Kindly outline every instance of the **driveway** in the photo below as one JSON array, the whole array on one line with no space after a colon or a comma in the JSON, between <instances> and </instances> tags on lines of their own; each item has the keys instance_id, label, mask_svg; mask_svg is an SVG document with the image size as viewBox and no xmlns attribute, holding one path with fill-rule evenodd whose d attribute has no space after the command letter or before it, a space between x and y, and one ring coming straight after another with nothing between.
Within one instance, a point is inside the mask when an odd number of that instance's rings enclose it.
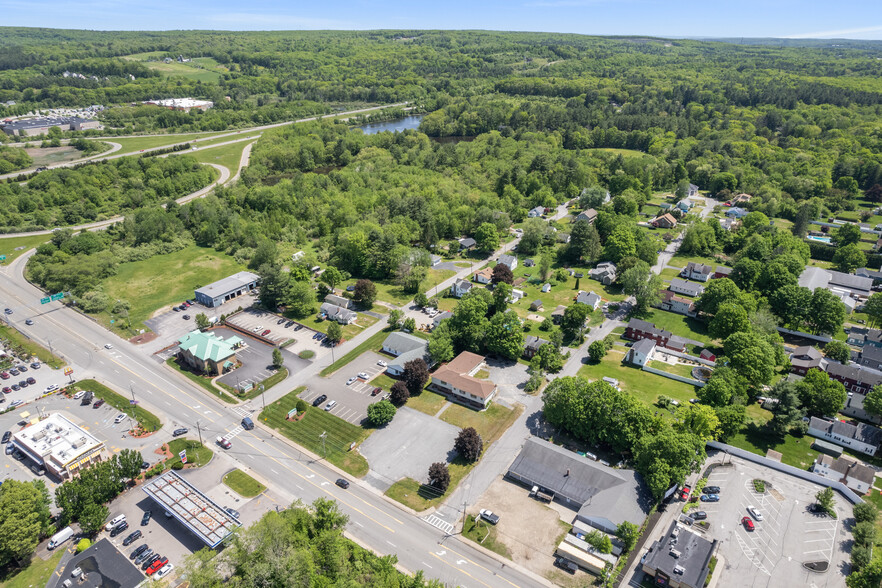
<instances>
[{"instance_id":1,"label":"driveway","mask_svg":"<svg viewBox=\"0 0 882 588\"><path fill-rule=\"evenodd\" d=\"M306 382L308 389L299 395L310 404L315 398L323 394L328 397L325 402L336 400L338 404L329 412L334 415L353 424L360 424L366 418L368 405L379 400L380 396L371 396L371 392L375 386L370 384L370 380L385 370L376 364L380 359L388 360L388 357L384 357L373 351L367 351L346 366L327 378L315 375ZM368 380L358 379L351 384L346 384L350 377L354 377L361 372L368 373Z\"/></svg>"},{"instance_id":2,"label":"driveway","mask_svg":"<svg viewBox=\"0 0 882 588\"><path fill-rule=\"evenodd\" d=\"M488 367L489 377L499 388L499 398L503 399L509 403L514 402L521 401L524 393L524 387L530 376L528 372L529 366L520 363L507 360L492 359L488 358L486 362Z\"/></svg>"},{"instance_id":3,"label":"driveway","mask_svg":"<svg viewBox=\"0 0 882 588\"><path fill-rule=\"evenodd\" d=\"M425 481L429 466L436 462L450 462L456 455L453 446L460 429L445 422L405 406L399 409L391 423L373 433L359 448L360 453L364 455L370 465L370 472L363 480L384 492L395 482L407 476L421 482Z\"/></svg>"}]
</instances>

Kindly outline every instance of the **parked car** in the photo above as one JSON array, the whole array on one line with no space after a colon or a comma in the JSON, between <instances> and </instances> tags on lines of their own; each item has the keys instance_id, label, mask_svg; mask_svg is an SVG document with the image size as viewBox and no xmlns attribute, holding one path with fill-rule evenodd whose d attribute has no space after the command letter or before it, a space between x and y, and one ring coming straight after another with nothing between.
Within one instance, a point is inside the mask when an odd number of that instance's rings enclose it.
<instances>
[{"instance_id":1,"label":"parked car","mask_svg":"<svg viewBox=\"0 0 882 588\"><path fill-rule=\"evenodd\" d=\"M25 388L29 385L27 381L25 380L23 380L18 383L21 388Z\"/></svg>"},{"instance_id":2,"label":"parked car","mask_svg":"<svg viewBox=\"0 0 882 588\"><path fill-rule=\"evenodd\" d=\"M3 393L8 394L12 392L12 391L11 387L7 386L2 389L2 391Z\"/></svg>"},{"instance_id":3,"label":"parked car","mask_svg":"<svg viewBox=\"0 0 882 588\"><path fill-rule=\"evenodd\" d=\"M225 449L230 449L231 447L231 443L229 440L222 437L218 437L216 441L218 445Z\"/></svg>"},{"instance_id":4,"label":"parked car","mask_svg":"<svg viewBox=\"0 0 882 588\"><path fill-rule=\"evenodd\" d=\"M176 306L174 306L172 311L179 312L181 311L180 307Z\"/></svg>"},{"instance_id":5,"label":"parked car","mask_svg":"<svg viewBox=\"0 0 882 588\"><path fill-rule=\"evenodd\" d=\"M149 522L152 516L152 511L147 509L142 517L141 524L141 526L146 526Z\"/></svg>"},{"instance_id":6,"label":"parked car","mask_svg":"<svg viewBox=\"0 0 882 588\"><path fill-rule=\"evenodd\" d=\"M188 428L180 427L182 428L175 429L173 432L173 437L184 435L188 433Z\"/></svg>"},{"instance_id":7,"label":"parked car","mask_svg":"<svg viewBox=\"0 0 882 588\"><path fill-rule=\"evenodd\" d=\"M146 551L148 549L148 545L145 543L134 549L130 555L130 559L134 560L136 558Z\"/></svg>"},{"instance_id":8,"label":"parked car","mask_svg":"<svg viewBox=\"0 0 882 588\"><path fill-rule=\"evenodd\" d=\"M33 369L39 369L41 366L40 362L33 362L30 367Z\"/></svg>"},{"instance_id":9,"label":"parked car","mask_svg":"<svg viewBox=\"0 0 882 588\"><path fill-rule=\"evenodd\" d=\"M324 408L325 411L330 411L338 404L336 400L330 400L332 401L328 402Z\"/></svg>"},{"instance_id":10,"label":"parked car","mask_svg":"<svg viewBox=\"0 0 882 588\"><path fill-rule=\"evenodd\" d=\"M139 530L135 530L126 537L123 541L124 547L129 545L142 536L142 532Z\"/></svg>"},{"instance_id":11,"label":"parked car","mask_svg":"<svg viewBox=\"0 0 882 588\"><path fill-rule=\"evenodd\" d=\"M2 440L1 442L4 444L8 443L11 438L11 431L7 431L3 433Z\"/></svg>"},{"instance_id":12,"label":"parked car","mask_svg":"<svg viewBox=\"0 0 882 588\"><path fill-rule=\"evenodd\" d=\"M26 322L26 325L30 326L34 324L34 321L31 319L26 319L25 324Z\"/></svg>"},{"instance_id":13,"label":"parked car","mask_svg":"<svg viewBox=\"0 0 882 588\"><path fill-rule=\"evenodd\" d=\"M496 525L499 521L499 516L489 510L485 509L481 509L479 512L481 518L494 525Z\"/></svg>"},{"instance_id":14,"label":"parked car","mask_svg":"<svg viewBox=\"0 0 882 588\"><path fill-rule=\"evenodd\" d=\"M683 501L687 501L688 500L691 489L691 487L685 484L679 492L680 497Z\"/></svg>"},{"instance_id":15,"label":"parked car","mask_svg":"<svg viewBox=\"0 0 882 588\"><path fill-rule=\"evenodd\" d=\"M150 576L158 571L168 563L168 558L159 558L150 565L146 570L146 575Z\"/></svg>"},{"instance_id":16,"label":"parked car","mask_svg":"<svg viewBox=\"0 0 882 588\"><path fill-rule=\"evenodd\" d=\"M154 554L145 560L142 566L142 571L145 571L153 565L156 561L160 561L162 558L162 556L158 554Z\"/></svg>"},{"instance_id":17,"label":"parked car","mask_svg":"<svg viewBox=\"0 0 882 588\"><path fill-rule=\"evenodd\" d=\"M703 494L700 498L701 501L708 502L719 502L720 498L719 495L713 494Z\"/></svg>"},{"instance_id":18,"label":"parked car","mask_svg":"<svg viewBox=\"0 0 882 588\"><path fill-rule=\"evenodd\" d=\"M126 516L124 514L120 514L107 523L105 530L109 531L122 522L126 520Z\"/></svg>"},{"instance_id":19,"label":"parked car","mask_svg":"<svg viewBox=\"0 0 882 588\"><path fill-rule=\"evenodd\" d=\"M100 398L94 402L93 407L94 408L96 409L102 407L105 402L104 398Z\"/></svg>"},{"instance_id":20,"label":"parked car","mask_svg":"<svg viewBox=\"0 0 882 588\"><path fill-rule=\"evenodd\" d=\"M27 380L28 384L33 385L37 384L35 378L31 377L30 376Z\"/></svg>"},{"instance_id":21,"label":"parked car","mask_svg":"<svg viewBox=\"0 0 882 588\"><path fill-rule=\"evenodd\" d=\"M104 346L104 348L109 350L114 348L113 347L111 344L107 343Z\"/></svg>"},{"instance_id":22,"label":"parked car","mask_svg":"<svg viewBox=\"0 0 882 588\"><path fill-rule=\"evenodd\" d=\"M346 384L349 385L353 384L359 378L355 377L351 377L347 380Z\"/></svg>"},{"instance_id":23,"label":"parked car","mask_svg":"<svg viewBox=\"0 0 882 588\"><path fill-rule=\"evenodd\" d=\"M695 520L702 520L707 519L707 513L704 511L695 511L690 513L690 517Z\"/></svg>"},{"instance_id":24,"label":"parked car","mask_svg":"<svg viewBox=\"0 0 882 588\"><path fill-rule=\"evenodd\" d=\"M349 285L348 287L347 285L346 291L350 292L354 291L355 287L354 285ZM11 314L11 311L10 312Z\"/></svg>"},{"instance_id":25,"label":"parked car","mask_svg":"<svg viewBox=\"0 0 882 588\"><path fill-rule=\"evenodd\" d=\"M285 319L284 318L280 318L277 322L277 325L280 325L284 323L285 321Z\"/></svg>"},{"instance_id":26,"label":"parked car","mask_svg":"<svg viewBox=\"0 0 882 588\"><path fill-rule=\"evenodd\" d=\"M719 486L706 486L703 490L704 495L705 494L719 494L721 490Z\"/></svg>"},{"instance_id":27,"label":"parked car","mask_svg":"<svg viewBox=\"0 0 882 588\"><path fill-rule=\"evenodd\" d=\"M28 371L28 370L27 366L23 365L20 365L16 366L16 369L23 373Z\"/></svg>"},{"instance_id":28,"label":"parked car","mask_svg":"<svg viewBox=\"0 0 882 588\"><path fill-rule=\"evenodd\" d=\"M327 395L322 394L313 401L313 406L316 407L320 406L326 399L327 401Z\"/></svg>"},{"instance_id":29,"label":"parked car","mask_svg":"<svg viewBox=\"0 0 882 588\"><path fill-rule=\"evenodd\" d=\"M253 328L252 331L256 333L261 331L265 328L262 326L257 326Z\"/></svg>"},{"instance_id":30,"label":"parked car","mask_svg":"<svg viewBox=\"0 0 882 588\"><path fill-rule=\"evenodd\" d=\"M148 548L134 560L135 565L140 565L149 559L151 559L154 553L152 549Z\"/></svg>"},{"instance_id":31,"label":"parked car","mask_svg":"<svg viewBox=\"0 0 882 588\"><path fill-rule=\"evenodd\" d=\"M370 377L367 373L363 372L359 372L357 375L358 378L364 380L368 380Z\"/></svg>"},{"instance_id":32,"label":"parked car","mask_svg":"<svg viewBox=\"0 0 882 588\"><path fill-rule=\"evenodd\" d=\"M378 366L385 368L388 366L387 362L383 360L379 360L377 363Z\"/></svg>"},{"instance_id":33,"label":"parked car","mask_svg":"<svg viewBox=\"0 0 882 588\"><path fill-rule=\"evenodd\" d=\"M231 516L236 519L240 519L240 512L236 510L229 507L224 507L224 510Z\"/></svg>"},{"instance_id":34,"label":"parked car","mask_svg":"<svg viewBox=\"0 0 882 588\"><path fill-rule=\"evenodd\" d=\"M741 521L747 531L753 531L755 530L755 526L753 522L750 517L746 516L744 517L743 517Z\"/></svg>"},{"instance_id":35,"label":"parked car","mask_svg":"<svg viewBox=\"0 0 882 588\"><path fill-rule=\"evenodd\" d=\"M114 527L111 531L110 534L111 537L114 537L120 534L129 528L129 525L127 521L123 521L123 522Z\"/></svg>"},{"instance_id":36,"label":"parked car","mask_svg":"<svg viewBox=\"0 0 882 588\"><path fill-rule=\"evenodd\" d=\"M14 408L23 404L23 400L22 400L18 399L20 400L15 400L10 403L10 408ZM15 388L15 386L12 387Z\"/></svg>"},{"instance_id":37,"label":"parked car","mask_svg":"<svg viewBox=\"0 0 882 588\"><path fill-rule=\"evenodd\" d=\"M757 521L763 521L763 516L761 512L752 505L747 507L748 513Z\"/></svg>"},{"instance_id":38,"label":"parked car","mask_svg":"<svg viewBox=\"0 0 882 588\"><path fill-rule=\"evenodd\" d=\"M303 329L303 325L299 324L297 324L294 330L297 331Z\"/></svg>"},{"instance_id":39,"label":"parked car","mask_svg":"<svg viewBox=\"0 0 882 588\"><path fill-rule=\"evenodd\" d=\"M0 378L1 378L5 380L10 378L10 374L9 373L4 371L5 372L0 372Z\"/></svg>"},{"instance_id":40,"label":"parked car","mask_svg":"<svg viewBox=\"0 0 882 588\"><path fill-rule=\"evenodd\" d=\"M350 485L349 481L346 480L342 478L338 478L335 483L336 483L336 485L344 489L348 489L349 485Z\"/></svg>"},{"instance_id":41,"label":"parked car","mask_svg":"<svg viewBox=\"0 0 882 588\"><path fill-rule=\"evenodd\" d=\"M272 331L269 329L265 329L261 334L261 336L265 336L264 337L270 333Z\"/></svg>"},{"instance_id":42,"label":"parked car","mask_svg":"<svg viewBox=\"0 0 882 588\"><path fill-rule=\"evenodd\" d=\"M382 392L382 388L378 387L376 387L372 390L371 395L371 396L375 396L381 393Z\"/></svg>"},{"instance_id":43,"label":"parked car","mask_svg":"<svg viewBox=\"0 0 882 588\"><path fill-rule=\"evenodd\" d=\"M20 373L17 369L13 368L9 370L9 374L13 376L18 376Z\"/></svg>"},{"instance_id":44,"label":"parked car","mask_svg":"<svg viewBox=\"0 0 882 588\"><path fill-rule=\"evenodd\" d=\"M174 570L174 564L168 563L162 567L155 573L154 578L157 579L163 578Z\"/></svg>"},{"instance_id":45,"label":"parked car","mask_svg":"<svg viewBox=\"0 0 882 588\"><path fill-rule=\"evenodd\" d=\"M186 314L182 316L183 320L189 320L191 318L189 314Z\"/></svg>"},{"instance_id":46,"label":"parked car","mask_svg":"<svg viewBox=\"0 0 882 588\"><path fill-rule=\"evenodd\" d=\"M121 413L114 419L114 423L118 424L119 423L120 423L128 417L125 414Z\"/></svg>"},{"instance_id":47,"label":"parked car","mask_svg":"<svg viewBox=\"0 0 882 588\"><path fill-rule=\"evenodd\" d=\"M4 311L5 314L10 315L14 312L9 308L5 308Z\"/></svg>"},{"instance_id":48,"label":"parked car","mask_svg":"<svg viewBox=\"0 0 882 588\"><path fill-rule=\"evenodd\" d=\"M47 393L52 392L58 389L58 385L54 384L51 384L45 388L44 393Z\"/></svg>"},{"instance_id":49,"label":"parked car","mask_svg":"<svg viewBox=\"0 0 882 588\"><path fill-rule=\"evenodd\" d=\"M12 454L16 451L15 447L12 443L8 443L5 448L5 454L8 455Z\"/></svg>"}]
</instances>

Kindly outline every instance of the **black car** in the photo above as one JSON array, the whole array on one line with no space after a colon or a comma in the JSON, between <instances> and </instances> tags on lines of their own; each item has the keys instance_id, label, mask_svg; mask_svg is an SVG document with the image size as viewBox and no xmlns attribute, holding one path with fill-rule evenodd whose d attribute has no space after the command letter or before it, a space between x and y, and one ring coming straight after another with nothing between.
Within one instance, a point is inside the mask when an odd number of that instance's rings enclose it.
<instances>
[{"instance_id":1,"label":"black car","mask_svg":"<svg viewBox=\"0 0 882 588\"><path fill-rule=\"evenodd\" d=\"M173 309L176 312L180 312L181 310L178 306L174 306Z\"/></svg>"},{"instance_id":2,"label":"black car","mask_svg":"<svg viewBox=\"0 0 882 588\"><path fill-rule=\"evenodd\" d=\"M277 321L277 325L280 325L284 323L286 319L282 318Z\"/></svg>"},{"instance_id":3,"label":"black car","mask_svg":"<svg viewBox=\"0 0 882 588\"><path fill-rule=\"evenodd\" d=\"M114 537L118 535L129 528L129 525L127 521L123 521L123 522L119 524L111 530L110 537Z\"/></svg>"},{"instance_id":4,"label":"black car","mask_svg":"<svg viewBox=\"0 0 882 588\"><path fill-rule=\"evenodd\" d=\"M99 399L93 404L93 408L98 408L102 406L105 402L105 400L103 399Z\"/></svg>"},{"instance_id":5,"label":"black car","mask_svg":"<svg viewBox=\"0 0 882 588\"><path fill-rule=\"evenodd\" d=\"M25 380L21 380L23 381L19 381L18 385L22 388L26 388L29 385L27 381Z\"/></svg>"},{"instance_id":6,"label":"black car","mask_svg":"<svg viewBox=\"0 0 882 588\"><path fill-rule=\"evenodd\" d=\"M348 489L350 483L346 480L342 478L338 478L335 483L340 487L344 489Z\"/></svg>"},{"instance_id":7,"label":"black car","mask_svg":"<svg viewBox=\"0 0 882 588\"><path fill-rule=\"evenodd\" d=\"M146 559L146 560L142 565L142 570L145 570L152 565L155 561L159 560L162 556L158 554L156 554L152 556Z\"/></svg>"},{"instance_id":8,"label":"black car","mask_svg":"<svg viewBox=\"0 0 882 588\"><path fill-rule=\"evenodd\" d=\"M694 511L689 514L690 517L694 520L702 520L707 519L707 513L704 511Z\"/></svg>"},{"instance_id":9,"label":"black car","mask_svg":"<svg viewBox=\"0 0 882 588\"><path fill-rule=\"evenodd\" d=\"M141 463L141 469L148 469L150 466L149 462L145 461Z\"/></svg>"},{"instance_id":10,"label":"black car","mask_svg":"<svg viewBox=\"0 0 882 588\"><path fill-rule=\"evenodd\" d=\"M189 314L184 314L182 318L185 320L189 320L191 318Z\"/></svg>"},{"instance_id":11,"label":"black car","mask_svg":"<svg viewBox=\"0 0 882 588\"><path fill-rule=\"evenodd\" d=\"M237 511L229 507L224 507L224 510L231 516L236 519L240 519L240 513Z\"/></svg>"},{"instance_id":12,"label":"black car","mask_svg":"<svg viewBox=\"0 0 882 588\"><path fill-rule=\"evenodd\" d=\"M130 559L134 560L136 558L146 551L148 549L148 545L145 543L136 548L130 555Z\"/></svg>"},{"instance_id":13,"label":"black car","mask_svg":"<svg viewBox=\"0 0 882 588\"><path fill-rule=\"evenodd\" d=\"M11 437L11 432L7 431L3 433L2 439L2 443L4 444L8 443Z\"/></svg>"},{"instance_id":14,"label":"black car","mask_svg":"<svg viewBox=\"0 0 882 588\"><path fill-rule=\"evenodd\" d=\"M705 486L707 487L703 488L702 493L707 494L719 494L721 490L719 486Z\"/></svg>"},{"instance_id":15,"label":"black car","mask_svg":"<svg viewBox=\"0 0 882 588\"><path fill-rule=\"evenodd\" d=\"M24 365L18 365L20 366L16 366L16 369L23 373L28 371L28 368Z\"/></svg>"},{"instance_id":16,"label":"black car","mask_svg":"<svg viewBox=\"0 0 882 588\"><path fill-rule=\"evenodd\" d=\"M151 557L153 553L153 550L148 548L148 549L141 553L134 561L135 565L141 565L145 561Z\"/></svg>"},{"instance_id":17,"label":"black car","mask_svg":"<svg viewBox=\"0 0 882 588\"><path fill-rule=\"evenodd\" d=\"M13 391L18 391L22 388L17 384L12 384L11 388L12 388Z\"/></svg>"},{"instance_id":18,"label":"black car","mask_svg":"<svg viewBox=\"0 0 882 588\"><path fill-rule=\"evenodd\" d=\"M27 383L31 385L37 384L35 378L31 377L30 377L28 378L27 379Z\"/></svg>"},{"instance_id":19,"label":"black car","mask_svg":"<svg viewBox=\"0 0 882 588\"><path fill-rule=\"evenodd\" d=\"M147 510L144 514L141 521L141 526L144 526L148 524L152 516L152 512L151 510Z\"/></svg>"},{"instance_id":20,"label":"black car","mask_svg":"<svg viewBox=\"0 0 882 588\"><path fill-rule=\"evenodd\" d=\"M326 400L327 400L327 395L322 394L318 397L312 403L314 407L318 407L320 405Z\"/></svg>"},{"instance_id":21,"label":"black car","mask_svg":"<svg viewBox=\"0 0 882 588\"><path fill-rule=\"evenodd\" d=\"M16 376L20 374L20 373L17 369L13 368L14 369L10 369L9 372L11 375Z\"/></svg>"},{"instance_id":22,"label":"black car","mask_svg":"<svg viewBox=\"0 0 882 588\"><path fill-rule=\"evenodd\" d=\"M124 547L129 545L142 536L142 532L140 530L136 530L128 535L123 541Z\"/></svg>"},{"instance_id":23,"label":"black car","mask_svg":"<svg viewBox=\"0 0 882 588\"><path fill-rule=\"evenodd\" d=\"M175 437L187 434L188 433L188 429L182 427L175 430L174 429L173 436Z\"/></svg>"}]
</instances>

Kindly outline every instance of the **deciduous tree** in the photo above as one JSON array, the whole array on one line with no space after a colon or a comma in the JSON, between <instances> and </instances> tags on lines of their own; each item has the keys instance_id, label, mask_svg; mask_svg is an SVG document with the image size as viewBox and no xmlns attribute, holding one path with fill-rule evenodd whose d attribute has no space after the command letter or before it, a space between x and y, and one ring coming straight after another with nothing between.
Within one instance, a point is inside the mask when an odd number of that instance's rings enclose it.
<instances>
[{"instance_id":1,"label":"deciduous tree","mask_svg":"<svg viewBox=\"0 0 882 588\"><path fill-rule=\"evenodd\" d=\"M327 333L327 339L331 344L335 344L339 343L342 339L343 335L342 327L335 321L331 321L328 326Z\"/></svg>"},{"instance_id":2,"label":"deciduous tree","mask_svg":"<svg viewBox=\"0 0 882 588\"><path fill-rule=\"evenodd\" d=\"M455 441L454 448L463 458L470 462L475 462L480 456L483 450L483 441L479 433L472 427L468 427L461 430Z\"/></svg>"},{"instance_id":3,"label":"deciduous tree","mask_svg":"<svg viewBox=\"0 0 882 588\"><path fill-rule=\"evenodd\" d=\"M866 256L856 243L843 246L838 246L832 260L837 270L846 273L852 273L855 269L866 266L867 260Z\"/></svg>"},{"instance_id":4,"label":"deciduous tree","mask_svg":"<svg viewBox=\"0 0 882 588\"><path fill-rule=\"evenodd\" d=\"M367 409L367 418L372 426L379 427L391 422L395 415L396 409L394 405L387 400L381 400L381 401L370 404Z\"/></svg>"},{"instance_id":5,"label":"deciduous tree","mask_svg":"<svg viewBox=\"0 0 882 588\"><path fill-rule=\"evenodd\" d=\"M377 294L376 287L372 281L368 279L361 279L356 282L353 293L353 300L358 303L368 308L372 307L376 299Z\"/></svg>"},{"instance_id":6,"label":"deciduous tree","mask_svg":"<svg viewBox=\"0 0 882 588\"><path fill-rule=\"evenodd\" d=\"M428 472L429 485L435 487L443 493L446 492L450 482L450 476L447 464L443 462L436 462L430 465Z\"/></svg>"},{"instance_id":7,"label":"deciduous tree","mask_svg":"<svg viewBox=\"0 0 882 588\"><path fill-rule=\"evenodd\" d=\"M402 381L396 381L392 386L390 390L390 399L395 406L403 406L411 396L406 384Z\"/></svg>"},{"instance_id":8,"label":"deciduous tree","mask_svg":"<svg viewBox=\"0 0 882 588\"><path fill-rule=\"evenodd\" d=\"M512 284L514 280L513 274L510 268L506 265L498 262L494 267L492 272L491 281L494 284L504 283L507 284Z\"/></svg>"},{"instance_id":9,"label":"deciduous tree","mask_svg":"<svg viewBox=\"0 0 882 588\"><path fill-rule=\"evenodd\" d=\"M274 348L272 354L272 364L275 369L279 369L283 366L284 360L283 356L279 348Z\"/></svg>"},{"instance_id":10,"label":"deciduous tree","mask_svg":"<svg viewBox=\"0 0 882 588\"><path fill-rule=\"evenodd\" d=\"M834 339L827 343L824 348L824 354L829 358L846 365L849 363L851 352L849 346L844 342Z\"/></svg>"},{"instance_id":11,"label":"deciduous tree","mask_svg":"<svg viewBox=\"0 0 882 588\"><path fill-rule=\"evenodd\" d=\"M818 369L811 369L802 380L795 385L802 405L809 415L821 417L834 415L844 406L847 399L847 393L842 383L832 379L825 372Z\"/></svg>"},{"instance_id":12,"label":"deciduous tree","mask_svg":"<svg viewBox=\"0 0 882 588\"><path fill-rule=\"evenodd\" d=\"M475 231L474 236L478 249L485 252L491 252L497 249L500 243L500 239L496 227L491 223L487 222L480 225Z\"/></svg>"},{"instance_id":13,"label":"deciduous tree","mask_svg":"<svg viewBox=\"0 0 882 588\"><path fill-rule=\"evenodd\" d=\"M724 341L724 354L729 360L730 366L752 386L759 386L768 383L774 374L775 362L775 350L765 339L754 333L739 332L731 335Z\"/></svg>"},{"instance_id":14,"label":"deciduous tree","mask_svg":"<svg viewBox=\"0 0 882 588\"><path fill-rule=\"evenodd\" d=\"M512 311L495 314L490 320L484 336L484 345L487 351L509 359L515 360L523 354L524 337L521 323L516 313Z\"/></svg>"},{"instance_id":15,"label":"deciduous tree","mask_svg":"<svg viewBox=\"0 0 882 588\"><path fill-rule=\"evenodd\" d=\"M444 363L450 361L454 356L454 349L452 340L447 323L447 321L442 321L439 326L434 328L430 337L427 348L429 354L433 361L437 363Z\"/></svg>"},{"instance_id":16,"label":"deciduous tree","mask_svg":"<svg viewBox=\"0 0 882 588\"><path fill-rule=\"evenodd\" d=\"M26 563L35 550L41 538L50 528L49 494L43 481L25 482L7 478L0 489L0 565L15 563L20 565Z\"/></svg>"},{"instance_id":17,"label":"deciduous tree","mask_svg":"<svg viewBox=\"0 0 882 588\"><path fill-rule=\"evenodd\" d=\"M716 339L725 339L730 335L737 332L746 332L750 331L751 324L747 313L739 304L733 303L726 303L720 307L708 326L708 330L712 337Z\"/></svg>"},{"instance_id":18,"label":"deciduous tree","mask_svg":"<svg viewBox=\"0 0 882 588\"><path fill-rule=\"evenodd\" d=\"M409 391L412 396L418 395L422 391L429 379L429 373L428 368L425 362L422 358L416 358L404 364L403 380Z\"/></svg>"}]
</instances>

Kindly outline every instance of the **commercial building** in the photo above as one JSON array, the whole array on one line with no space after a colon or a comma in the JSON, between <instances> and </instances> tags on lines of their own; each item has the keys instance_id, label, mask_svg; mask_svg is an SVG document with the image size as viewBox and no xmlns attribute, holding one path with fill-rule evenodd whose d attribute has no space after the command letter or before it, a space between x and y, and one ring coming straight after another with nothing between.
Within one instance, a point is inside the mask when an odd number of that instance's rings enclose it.
<instances>
[{"instance_id":1,"label":"commercial building","mask_svg":"<svg viewBox=\"0 0 882 588\"><path fill-rule=\"evenodd\" d=\"M213 283L195 290L195 300L206 307L213 308L218 306L243 294L250 293L254 291L257 287L260 279L258 275L251 272L243 271Z\"/></svg>"},{"instance_id":2,"label":"commercial building","mask_svg":"<svg viewBox=\"0 0 882 588\"><path fill-rule=\"evenodd\" d=\"M179 350L177 354L179 360L198 372L208 374L219 374L227 371L235 365L236 358L235 353L243 344L243 340L235 335L225 340L211 331L203 332L195 329L179 340Z\"/></svg>"},{"instance_id":3,"label":"commercial building","mask_svg":"<svg viewBox=\"0 0 882 588\"><path fill-rule=\"evenodd\" d=\"M807 433L817 438L824 439L841 446L870 455L875 455L882 440L882 432L879 428L861 423L855 425L836 420L827 420L811 417Z\"/></svg>"},{"instance_id":4,"label":"commercial building","mask_svg":"<svg viewBox=\"0 0 882 588\"><path fill-rule=\"evenodd\" d=\"M669 528L666 535L653 543L642 562L642 570L655 578L654 585L675 588L703 588L707 577L710 572L710 562L718 546L718 540L710 541L674 521Z\"/></svg>"},{"instance_id":5,"label":"commercial building","mask_svg":"<svg viewBox=\"0 0 882 588\"><path fill-rule=\"evenodd\" d=\"M813 266L809 266L800 274L798 282L799 286L806 287L813 291L818 288L828 289L841 298L851 298L859 300L869 297L873 283L873 278L859 276Z\"/></svg>"},{"instance_id":6,"label":"commercial building","mask_svg":"<svg viewBox=\"0 0 882 588\"><path fill-rule=\"evenodd\" d=\"M143 485L144 492L154 500L164 511L169 513L180 522L210 548L215 548L241 524L212 500L174 471L169 472Z\"/></svg>"},{"instance_id":7,"label":"commercial building","mask_svg":"<svg viewBox=\"0 0 882 588\"><path fill-rule=\"evenodd\" d=\"M165 99L146 101L143 104L155 105L175 110L179 110L188 111L194 108L204 111L214 106L212 101L189 98L172 98L170 99Z\"/></svg>"},{"instance_id":8,"label":"commercial building","mask_svg":"<svg viewBox=\"0 0 882 588\"><path fill-rule=\"evenodd\" d=\"M77 131L102 128L100 122L96 120L77 117L41 117L35 118L3 121L0 126L7 135L16 136L36 136L48 134L50 128L57 127L63 131Z\"/></svg>"},{"instance_id":9,"label":"commercial building","mask_svg":"<svg viewBox=\"0 0 882 588\"><path fill-rule=\"evenodd\" d=\"M45 419L28 426L14 434L12 440L13 445L52 475L62 480L69 479L80 471L103 460L104 443L59 413L53 413Z\"/></svg>"},{"instance_id":10,"label":"commercial building","mask_svg":"<svg viewBox=\"0 0 882 588\"><path fill-rule=\"evenodd\" d=\"M493 382L473 377L484 364L484 357L470 352L462 352L450 362L441 366L432 376L431 385L432 389L446 395L452 400L463 404L472 408L483 409L488 406L497 393L497 387Z\"/></svg>"},{"instance_id":11,"label":"commercial building","mask_svg":"<svg viewBox=\"0 0 882 588\"><path fill-rule=\"evenodd\" d=\"M509 468L506 476L531 488L536 485L540 491L553 496L554 500L576 511L575 519L607 533L615 533L617 526L626 520L640 527L649 512L653 501L651 495L637 472L625 469L614 469L570 451L537 437L530 437Z\"/></svg>"},{"instance_id":12,"label":"commercial building","mask_svg":"<svg viewBox=\"0 0 882 588\"><path fill-rule=\"evenodd\" d=\"M403 375L405 364L413 360L420 358L426 361L427 365L431 365L427 349L428 343L426 340L407 333L399 332L393 332L385 339L382 347L382 351L395 357L395 360L389 361L386 370L390 375L397 376Z\"/></svg>"}]
</instances>

